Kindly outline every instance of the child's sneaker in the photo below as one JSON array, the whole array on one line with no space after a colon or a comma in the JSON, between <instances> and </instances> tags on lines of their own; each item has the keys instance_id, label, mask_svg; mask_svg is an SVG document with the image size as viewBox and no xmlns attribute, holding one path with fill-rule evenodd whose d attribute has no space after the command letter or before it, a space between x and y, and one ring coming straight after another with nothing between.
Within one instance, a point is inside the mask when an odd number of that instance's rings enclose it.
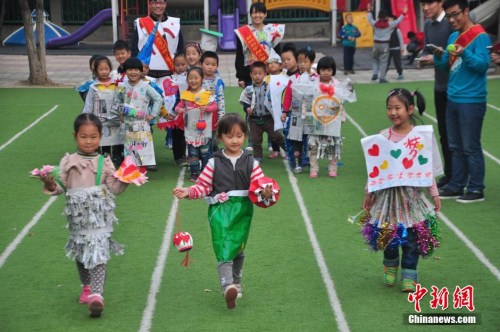
<instances>
[{"instance_id":1,"label":"child's sneaker","mask_svg":"<svg viewBox=\"0 0 500 332\"><path fill-rule=\"evenodd\" d=\"M79 303L82 304L90 303L89 302L89 297L91 289L89 285L83 285L81 294L79 299Z\"/></svg>"},{"instance_id":2,"label":"child's sneaker","mask_svg":"<svg viewBox=\"0 0 500 332\"><path fill-rule=\"evenodd\" d=\"M296 166L293 170L294 173L299 174L297 173L302 173L302 167L300 166Z\"/></svg>"},{"instance_id":3,"label":"child's sneaker","mask_svg":"<svg viewBox=\"0 0 500 332\"><path fill-rule=\"evenodd\" d=\"M96 293L89 295L89 307L90 317L100 317L102 312L104 308L104 304L103 297L99 294Z\"/></svg>"},{"instance_id":4,"label":"child's sneaker","mask_svg":"<svg viewBox=\"0 0 500 332\"><path fill-rule=\"evenodd\" d=\"M402 282L402 292L415 292L416 290L416 283L414 280L410 279L403 279Z\"/></svg>"},{"instance_id":5,"label":"child's sneaker","mask_svg":"<svg viewBox=\"0 0 500 332\"><path fill-rule=\"evenodd\" d=\"M271 152L268 156L269 159L275 159L279 156L279 152L275 151Z\"/></svg>"},{"instance_id":6,"label":"child's sneaker","mask_svg":"<svg viewBox=\"0 0 500 332\"><path fill-rule=\"evenodd\" d=\"M309 177L312 178L317 178L318 176L318 172L316 171L310 171L310 173Z\"/></svg>"},{"instance_id":7,"label":"child's sneaker","mask_svg":"<svg viewBox=\"0 0 500 332\"><path fill-rule=\"evenodd\" d=\"M237 288L238 293L237 298L238 299L242 298L243 294L243 291L241 283L238 283L233 285Z\"/></svg>"},{"instance_id":8,"label":"child's sneaker","mask_svg":"<svg viewBox=\"0 0 500 332\"><path fill-rule=\"evenodd\" d=\"M224 296L227 306L228 309L234 309L236 306L236 300L238 296L238 291L237 287L233 284L227 287L224 292Z\"/></svg>"},{"instance_id":9,"label":"child's sneaker","mask_svg":"<svg viewBox=\"0 0 500 332\"><path fill-rule=\"evenodd\" d=\"M387 286L391 287L394 286L397 280L398 267L397 266L393 267L384 266L384 282Z\"/></svg>"},{"instance_id":10,"label":"child's sneaker","mask_svg":"<svg viewBox=\"0 0 500 332\"><path fill-rule=\"evenodd\" d=\"M328 174L329 177L337 177L337 172L332 170L330 170Z\"/></svg>"}]
</instances>

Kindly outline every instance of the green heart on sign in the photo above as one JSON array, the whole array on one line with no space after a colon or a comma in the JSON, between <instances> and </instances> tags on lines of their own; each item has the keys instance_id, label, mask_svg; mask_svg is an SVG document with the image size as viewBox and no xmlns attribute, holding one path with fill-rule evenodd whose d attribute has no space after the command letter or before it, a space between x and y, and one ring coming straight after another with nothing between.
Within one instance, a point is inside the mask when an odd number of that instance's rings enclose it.
<instances>
[{"instance_id":1,"label":"green heart on sign","mask_svg":"<svg viewBox=\"0 0 500 332\"><path fill-rule=\"evenodd\" d=\"M423 157L423 155L419 155L418 157L418 161L420 165L423 165L427 163L428 162L428 158Z\"/></svg>"},{"instance_id":2,"label":"green heart on sign","mask_svg":"<svg viewBox=\"0 0 500 332\"><path fill-rule=\"evenodd\" d=\"M396 149L398 150L391 150L390 152L391 156L395 158L396 159L400 156L402 152L401 149Z\"/></svg>"}]
</instances>

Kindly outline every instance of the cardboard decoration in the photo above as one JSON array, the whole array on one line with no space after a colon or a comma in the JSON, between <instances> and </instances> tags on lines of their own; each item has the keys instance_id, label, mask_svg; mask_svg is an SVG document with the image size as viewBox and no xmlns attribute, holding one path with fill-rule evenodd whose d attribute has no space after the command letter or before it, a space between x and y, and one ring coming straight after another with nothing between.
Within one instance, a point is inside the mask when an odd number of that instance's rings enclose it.
<instances>
[{"instance_id":1,"label":"cardboard decoration","mask_svg":"<svg viewBox=\"0 0 500 332\"><path fill-rule=\"evenodd\" d=\"M270 101L266 98L268 109L272 110L272 113L274 121L274 129L275 131L283 128L283 124L281 120L283 97L286 88L289 82L288 76L282 75L270 75L269 87L270 97Z\"/></svg>"},{"instance_id":2,"label":"cardboard decoration","mask_svg":"<svg viewBox=\"0 0 500 332\"><path fill-rule=\"evenodd\" d=\"M401 186L428 187L432 185L434 177L442 174L442 164L437 147L437 143L434 137L432 126L428 125L424 126L415 126L412 130L404 139L397 143L392 142L380 134L374 135L360 139L365 157L366 165L368 176L368 193L387 188Z\"/></svg>"}]
</instances>

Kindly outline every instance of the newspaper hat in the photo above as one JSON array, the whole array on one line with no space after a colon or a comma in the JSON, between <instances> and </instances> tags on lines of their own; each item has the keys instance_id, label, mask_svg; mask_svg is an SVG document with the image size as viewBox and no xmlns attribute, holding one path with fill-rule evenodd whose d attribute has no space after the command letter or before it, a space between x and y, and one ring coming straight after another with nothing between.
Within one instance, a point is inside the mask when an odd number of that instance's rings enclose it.
<instances>
[{"instance_id":1,"label":"newspaper hat","mask_svg":"<svg viewBox=\"0 0 500 332\"><path fill-rule=\"evenodd\" d=\"M206 29L201 28L199 29L202 33L200 44L202 51L211 51L216 52L218 44L218 39L222 37L223 33Z\"/></svg>"},{"instance_id":2,"label":"newspaper hat","mask_svg":"<svg viewBox=\"0 0 500 332\"><path fill-rule=\"evenodd\" d=\"M265 61L268 63L276 62L281 64L282 62L280 55L277 54L274 49L271 48L271 51L269 56L267 60Z\"/></svg>"}]
</instances>

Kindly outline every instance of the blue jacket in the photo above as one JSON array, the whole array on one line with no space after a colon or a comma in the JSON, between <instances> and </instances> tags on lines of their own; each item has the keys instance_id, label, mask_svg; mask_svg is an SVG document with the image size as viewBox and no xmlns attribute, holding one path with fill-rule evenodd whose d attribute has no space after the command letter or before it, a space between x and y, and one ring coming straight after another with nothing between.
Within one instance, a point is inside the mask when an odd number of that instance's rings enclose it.
<instances>
[{"instance_id":1,"label":"blue jacket","mask_svg":"<svg viewBox=\"0 0 500 332\"><path fill-rule=\"evenodd\" d=\"M349 38L347 37L353 37L357 38L361 36L359 29L355 26L351 24L346 24L341 28L340 35L341 39L342 37L342 42L343 46L356 47L356 40L352 41L347 39Z\"/></svg>"},{"instance_id":2,"label":"blue jacket","mask_svg":"<svg viewBox=\"0 0 500 332\"><path fill-rule=\"evenodd\" d=\"M490 56L487 47L491 45L490 39L486 33L480 33L465 49L461 56L457 58L451 67L449 63L449 53L445 50L444 54L439 58L434 56L435 65L437 69L450 73L447 91L448 99L457 103L477 103L486 102L487 92L487 72L490 60ZM448 37L448 45L454 44L460 34L457 30Z\"/></svg>"}]
</instances>

